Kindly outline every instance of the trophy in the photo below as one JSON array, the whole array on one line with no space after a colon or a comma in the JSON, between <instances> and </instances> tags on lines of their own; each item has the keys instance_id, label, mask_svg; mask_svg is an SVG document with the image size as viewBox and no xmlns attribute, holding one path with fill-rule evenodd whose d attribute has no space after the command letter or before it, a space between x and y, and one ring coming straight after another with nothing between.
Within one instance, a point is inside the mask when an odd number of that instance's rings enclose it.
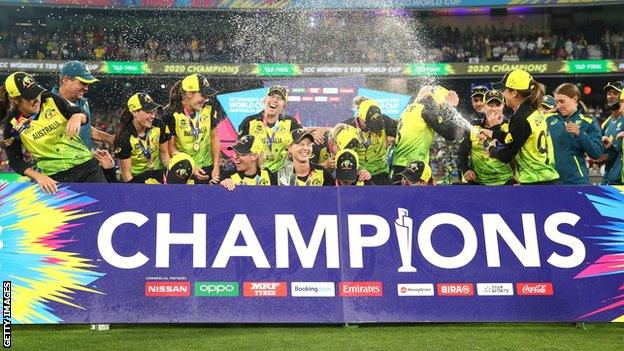
<instances>
[{"instance_id":1,"label":"trophy","mask_svg":"<svg viewBox=\"0 0 624 351\"><path fill-rule=\"evenodd\" d=\"M417 270L411 263L413 236L412 237L413 222L409 215L408 210L403 208L398 208L398 217L395 221L395 227L402 264L402 266L398 268L398 272L416 272Z\"/></svg>"}]
</instances>

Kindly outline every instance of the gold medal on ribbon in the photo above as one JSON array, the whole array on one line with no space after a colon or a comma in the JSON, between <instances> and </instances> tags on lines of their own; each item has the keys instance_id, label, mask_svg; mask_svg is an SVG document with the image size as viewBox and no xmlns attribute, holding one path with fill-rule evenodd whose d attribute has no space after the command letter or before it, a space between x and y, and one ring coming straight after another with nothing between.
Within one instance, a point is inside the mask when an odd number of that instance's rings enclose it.
<instances>
[{"instance_id":1,"label":"gold medal on ribbon","mask_svg":"<svg viewBox=\"0 0 624 351\"><path fill-rule=\"evenodd\" d=\"M6 147L11 146L14 140L14 139L12 136L11 138L5 139L3 141L3 145Z\"/></svg>"},{"instance_id":2,"label":"gold medal on ribbon","mask_svg":"<svg viewBox=\"0 0 624 351\"><path fill-rule=\"evenodd\" d=\"M153 170L154 169L154 165L152 161L150 160L149 159L147 166L147 167L149 170Z\"/></svg>"},{"instance_id":3,"label":"gold medal on ribbon","mask_svg":"<svg viewBox=\"0 0 624 351\"><path fill-rule=\"evenodd\" d=\"M193 146L193 150L195 151L199 151L200 150L200 146L199 142L196 141Z\"/></svg>"}]
</instances>

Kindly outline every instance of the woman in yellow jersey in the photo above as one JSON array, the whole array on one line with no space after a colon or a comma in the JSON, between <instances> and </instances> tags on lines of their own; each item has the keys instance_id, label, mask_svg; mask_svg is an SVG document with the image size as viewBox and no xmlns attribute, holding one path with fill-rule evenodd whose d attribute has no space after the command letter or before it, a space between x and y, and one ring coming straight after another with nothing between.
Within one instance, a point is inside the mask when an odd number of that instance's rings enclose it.
<instances>
[{"instance_id":1,"label":"woman in yellow jersey","mask_svg":"<svg viewBox=\"0 0 624 351\"><path fill-rule=\"evenodd\" d=\"M167 166L170 157L168 147L169 136L166 132L166 127L160 120L156 120L156 112L161 106L155 102L147 93L136 93L127 102L127 108L121 113L121 126L115 140L115 153L120 162L121 177L124 182L134 182L143 183L147 179L161 173L163 168Z\"/></svg>"},{"instance_id":2,"label":"woman in yellow jersey","mask_svg":"<svg viewBox=\"0 0 624 351\"><path fill-rule=\"evenodd\" d=\"M501 129L508 132L508 124L504 120L503 110L504 104L504 99L501 92L497 90L489 90L484 93L483 98L485 103L484 112L484 118L476 124L472 130L466 131L464 138L461 143L458 150L458 166L462 173L464 180L469 184L494 185L509 185L514 183L512 167L507 163L503 163L496 159L487 156L487 150L495 146L497 141L492 139L486 140L482 140L479 136L482 129L496 130Z\"/></svg>"},{"instance_id":3,"label":"woman in yellow jersey","mask_svg":"<svg viewBox=\"0 0 624 351\"><path fill-rule=\"evenodd\" d=\"M437 133L450 141L461 135L462 126L458 125L461 118L455 109L459 102L459 98L456 92L440 86L424 85L419 91L413 103L407 106L402 113L398 124L396 141L394 146L392 164L392 184L400 182L402 178L400 174L409 163L415 160L421 160L428 164L435 133Z\"/></svg>"},{"instance_id":4,"label":"woman in yellow jersey","mask_svg":"<svg viewBox=\"0 0 624 351\"><path fill-rule=\"evenodd\" d=\"M291 141L291 132L296 129L302 128L300 124L293 117L285 115L285 109L288 99L288 95L286 89L282 86L277 85L269 88L267 95L264 100L264 107L262 111L254 115L248 116L240 123L238 132L239 136L252 135L262 142L265 157L264 164L267 169L274 173L280 170L283 166L287 156L287 148Z\"/></svg>"},{"instance_id":5,"label":"woman in yellow jersey","mask_svg":"<svg viewBox=\"0 0 624 351\"><path fill-rule=\"evenodd\" d=\"M323 145L319 146L315 143L314 147L314 157L312 161L314 163L320 165L329 170L335 169L336 157L338 152L344 149L348 149L355 150L361 146L360 138L360 134L357 128L343 123L339 123L330 130L325 133L325 140Z\"/></svg>"},{"instance_id":6,"label":"woman in yellow jersey","mask_svg":"<svg viewBox=\"0 0 624 351\"><path fill-rule=\"evenodd\" d=\"M3 146L6 151L11 168L16 172L37 182L46 193L55 193L57 189L57 182L106 182L106 178L99 164L78 134L80 127L87 122L87 116L80 108L71 104L56 94L46 91L26 72L17 72L7 76L4 86L0 87L0 116L3 120L4 134ZM22 147L36 159L36 170L23 159Z\"/></svg>"},{"instance_id":7,"label":"woman in yellow jersey","mask_svg":"<svg viewBox=\"0 0 624 351\"><path fill-rule=\"evenodd\" d=\"M194 172L195 177L199 183L217 183L219 179L221 154L220 147L220 142L217 131L217 125L223 115L218 102L210 100L218 92L210 86L205 76L193 74L174 84L170 91L170 98L169 103L165 109L165 122L169 129L171 136L169 147L172 156L178 152L184 152L192 156L197 166Z\"/></svg>"},{"instance_id":8,"label":"woman in yellow jersey","mask_svg":"<svg viewBox=\"0 0 624 351\"><path fill-rule=\"evenodd\" d=\"M397 121L383 114L377 101L370 99L365 99L358 105L358 116L342 122L357 129L360 136L361 146L355 150L358 154L362 167L368 171L373 177L375 184L380 185L385 185L389 184L389 168L387 160L388 148L388 139L394 138L397 134Z\"/></svg>"},{"instance_id":9,"label":"woman in yellow jersey","mask_svg":"<svg viewBox=\"0 0 624 351\"><path fill-rule=\"evenodd\" d=\"M312 155L312 146L314 142L314 138L312 134L305 129L296 129L291 134L292 143L288 147L288 153L289 159L284 163L284 167L278 172L278 181L279 185L301 186L334 186L334 179L329 171L320 166L312 164L310 160Z\"/></svg>"},{"instance_id":10,"label":"woman in yellow jersey","mask_svg":"<svg viewBox=\"0 0 624 351\"><path fill-rule=\"evenodd\" d=\"M277 185L277 179L275 175L268 170L262 168L263 158L263 146L261 142L252 135L246 135L238 139L236 143L227 149L234 152L233 161L237 170L223 176L220 184L229 190L233 190L237 185L258 186L262 186Z\"/></svg>"},{"instance_id":11,"label":"woman in yellow jersey","mask_svg":"<svg viewBox=\"0 0 624 351\"><path fill-rule=\"evenodd\" d=\"M516 69L506 74L502 81L493 85L498 90L502 91L507 106L514 112L509 121L509 134L501 130L493 131L482 129L481 134L485 137L493 137L502 143L502 147L489 151L490 156L504 163L508 163L515 159L517 167L516 172L516 178L522 184L556 184L560 177L555 168L555 161L552 140L548 132L547 121L543 114L541 105L545 90L544 85L534 80L529 73L521 69ZM506 138L511 134L511 140ZM505 143L506 139L510 143Z\"/></svg>"}]
</instances>

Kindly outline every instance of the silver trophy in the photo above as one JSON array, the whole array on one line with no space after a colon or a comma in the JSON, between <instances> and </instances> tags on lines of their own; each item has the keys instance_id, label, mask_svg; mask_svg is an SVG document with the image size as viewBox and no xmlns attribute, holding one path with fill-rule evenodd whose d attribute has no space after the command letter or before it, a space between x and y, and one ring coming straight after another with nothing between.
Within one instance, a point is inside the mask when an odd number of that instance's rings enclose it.
<instances>
[{"instance_id":1,"label":"silver trophy","mask_svg":"<svg viewBox=\"0 0 624 351\"><path fill-rule=\"evenodd\" d=\"M403 208L398 208L398 217L395 221L395 227L402 264L402 266L398 268L398 272L415 272L418 270L411 264L412 256L412 249L413 237L412 233L413 229L413 222L409 215L408 210Z\"/></svg>"}]
</instances>

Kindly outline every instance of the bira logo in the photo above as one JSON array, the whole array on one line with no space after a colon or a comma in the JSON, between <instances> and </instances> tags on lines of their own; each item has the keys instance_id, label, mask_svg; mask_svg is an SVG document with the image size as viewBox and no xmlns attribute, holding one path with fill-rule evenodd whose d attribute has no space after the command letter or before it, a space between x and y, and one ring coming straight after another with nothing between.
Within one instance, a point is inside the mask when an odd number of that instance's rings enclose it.
<instances>
[{"instance_id":1,"label":"bira logo","mask_svg":"<svg viewBox=\"0 0 624 351\"><path fill-rule=\"evenodd\" d=\"M343 297L379 297L383 296L383 287L381 282L342 282L339 284L340 296Z\"/></svg>"},{"instance_id":2,"label":"bira logo","mask_svg":"<svg viewBox=\"0 0 624 351\"><path fill-rule=\"evenodd\" d=\"M186 297L190 296L190 282L186 282L174 281L170 282L166 281L151 281L145 283L145 296L150 297Z\"/></svg>"},{"instance_id":3,"label":"bira logo","mask_svg":"<svg viewBox=\"0 0 624 351\"><path fill-rule=\"evenodd\" d=\"M538 283L516 283L516 287L517 295L530 296L552 296L554 293L553 285L550 283L536 282Z\"/></svg>"},{"instance_id":4,"label":"bira logo","mask_svg":"<svg viewBox=\"0 0 624 351\"><path fill-rule=\"evenodd\" d=\"M438 283L436 285L437 291L437 295L442 296L474 296L474 287L472 283Z\"/></svg>"},{"instance_id":5,"label":"bira logo","mask_svg":"<svg viewBox=\"0 0 624 351\"><path fill-rule=\"evenodd\" d=\"M287 282L244 282L244 297L287 297Z\"/></svg>"}]
</instances>

